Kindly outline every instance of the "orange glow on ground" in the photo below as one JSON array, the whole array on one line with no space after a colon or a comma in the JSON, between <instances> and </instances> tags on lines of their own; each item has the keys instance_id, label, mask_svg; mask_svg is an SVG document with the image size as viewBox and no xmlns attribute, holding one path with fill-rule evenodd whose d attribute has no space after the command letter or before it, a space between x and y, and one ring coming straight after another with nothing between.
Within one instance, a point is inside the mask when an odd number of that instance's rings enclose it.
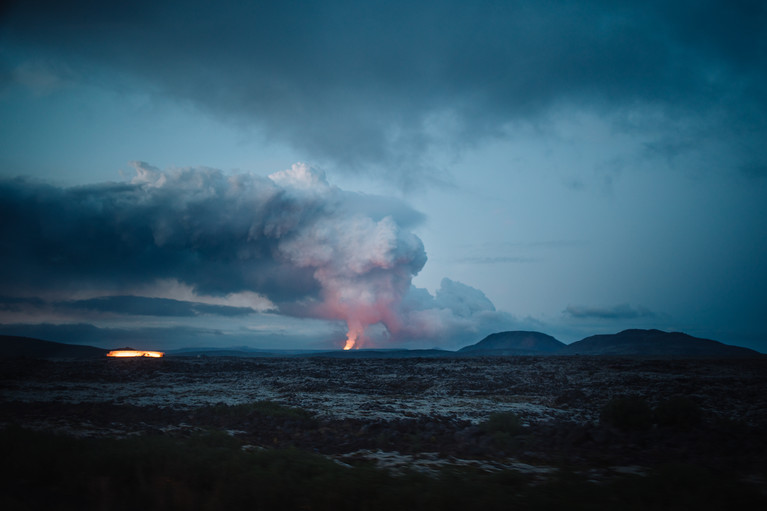
<instances>
[{"instance_id":1,"label":"orange glow on ground","mask_svg":"<svg viewBox=\"0 0 767 511\"><path fill-rule=\"evenodd\" d=\"M107 353L107 357L116 357L120 358L127 357L139 357L160 358L164 356L164 352L154 351L128 350L115 350Z\"/></svg>"}]
</instances>

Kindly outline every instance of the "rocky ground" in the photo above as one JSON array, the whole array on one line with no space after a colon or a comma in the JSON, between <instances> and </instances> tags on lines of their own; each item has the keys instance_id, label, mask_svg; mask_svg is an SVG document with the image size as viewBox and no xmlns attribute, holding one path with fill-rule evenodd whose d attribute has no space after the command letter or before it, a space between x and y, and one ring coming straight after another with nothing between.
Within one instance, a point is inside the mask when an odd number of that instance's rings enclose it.
<instances>
[{"instance_id":1,"label":"rocky ground","mask_svg":"<svg viewBox=\"0 0 767 511\"><path fill-rule=\"evenodd\" d=\"M584 357L533 357L429 359L231 358L176 358L159 359L56 361L21 359L0 361L0 424L86 437L119 437L150 434L183 435L210 428L225 430L242 441L243 450L294 447L327 456L343 464L373 463L392 471L415 470L430 474L446 466L472 467L482 471L515 470L543 478L563 469L574 470L600 481L625 473L641 474L660 465L682 463L735 474L765 490L767 468L767 360L651 360ZM606 408L617 406L617 415L605 415Z\"/></svg>"}]
</instances>

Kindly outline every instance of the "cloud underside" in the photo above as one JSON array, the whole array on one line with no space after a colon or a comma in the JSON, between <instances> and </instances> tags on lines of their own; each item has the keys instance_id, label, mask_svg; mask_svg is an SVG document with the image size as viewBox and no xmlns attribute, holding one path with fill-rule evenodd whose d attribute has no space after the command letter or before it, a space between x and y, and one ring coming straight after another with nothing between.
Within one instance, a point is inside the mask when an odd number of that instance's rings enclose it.
<instances>
[{"instance_id":1,"label":"cloud underside","mask_svg":"<svg viewBox=\"0 0 767 511\"><path fill-rule=\"evenodd\" d=\"M227 317L247 316L257 312L251 307L239 307L192 302L165 298L148 297L128 295L106 296L81 300L73 300L54 302L48 302L38 298L24 298L0 297L0 309L10 312L35 309L43 311L47 310L65 312L71 314L85 314L89 313L100 314L117 314L131 316L190 317L205 315L211 315Z\"/></svg>"},{"instance_id":2,"label":"cloud underside","mask_svg":"<svg viewBox=\"0 0 767 511\"><path fill-rule=\"evenodd\" d=\"M767 5L763 2L626 2L607 4L595 0L579 2L302 2L299 6L289 2L132 2L129 10L101 2L20 2L5 18L6 41L30 57L8 72L19 81L55 86L57 69L71 80L89 81L121 90L135 89L189 101L211 113L264 128L269 137L287 142L310 158L330 161L352 170L387 167L387 178L412 179L430 149L463 147L499 135L518 122L540 123L563 108L587 109L621 122L625 130L657 129L666 124L674 125L649 145L672 155L709 140L724 144L733 168L757 176L767 164L763 142L767 125ZM652 126L641 126L644 112Z\"/></svg>"}]
</instances>

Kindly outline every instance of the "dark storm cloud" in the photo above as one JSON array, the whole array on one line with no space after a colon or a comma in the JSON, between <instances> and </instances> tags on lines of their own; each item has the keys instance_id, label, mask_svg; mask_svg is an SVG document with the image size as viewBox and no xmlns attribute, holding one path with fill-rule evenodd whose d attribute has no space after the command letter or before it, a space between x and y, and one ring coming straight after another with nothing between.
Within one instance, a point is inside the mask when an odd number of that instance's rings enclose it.
<instances>
[{"instance_id":1,"label":"dark storm cloud","mask_svg":"<svg viewBox=\"0 0 767 511\"><path fill-rule=\"evenodd\" d=\"M462 2L365 2L328 0L315 2L132 2L116 8L110 1L20 2L5 16L5 40L21 50L64 61L84 79L123 88L139 87L193 102L213 113L262 125L268 136L287 141L313 158L324 158L353 168L384 164L402 180L411 179L407 172L418 168L426 150L444 142L455 147L501 133L510 123L532 120L538 122L560 107L586 108L620 117L622 112L652 110L679 126L705 126L704 136L728 141L734 167L762 168L767 160L761 142L767 132L767 4L761 1L653 2L554 1Z\"/></svg>"},{"instance_id":2,"label":"dark storm cloud","mask_svg":"<svg viewBox=\"0 0 767 511\"><path fill-rule=\"evenodd\" d=\"M0 278L6 291L17 292L107 284L111 287L127 287L136 283L171 277L193 285L201 291L220 294L248 289L271 295L277 300L310 294L318 290L310 271L286 265L272 256L279 237L277 226L300 221L299 216L314 214L312 203L301 206L264 179L260 195L230 197L226 195L227 180L214 170L189 171L177 174L175 186L153 186L150 182L110 183L69 188L62 188L21 180L5 181L0 184L0 239L3 251ZM250 236L255 241L243 248L242 242ZM245 187L257 185L259 181L255 179ZM293 219L284 218L292 212L297 216ZM199 272L201 264L205 265L206 272Z\"/></svg>"},{"instance_id":3,"label":"dark storm cloud","mask_svg":"<svg viewBox=\"0 0 767 511\"><path fill-rule=\"evenodd\" d=\"M46 302L40 298L34 297L24 297L0 296L0 311L19 312L28 309L33 308L37 309L45 306Z\"/></svg>"},{"instance_id":4,"label":"dark storm cloud","mask_svg":"<svg viewBox=\"0 0 767 511\"><path fill-rule=\"evenodd\" d=\"M250 174L228 175L210 168L189 168L162 172L145 163L135 163L137 176L131 181L64 188L22 179L0 180L0 310L21 323L33 318L83 318L84 322L111 315L168 317L245 316L266 310L292 316L344 321L358 343L471 341L476 336L513 323L512 316L498 311L481 291L445 278L435 296L410 284L427 260L422 243L409 229L421 221L422 216L398 200L346 192L328 184L323 174L300 163L265 178ZM168 281L185 294L182 300L168 295ZM140 338L140 328L129 329Z\"/></svg>"},{"instance_id":5,"label":"dark storm cloud","mask_svg":"<svg viewBox=\"0 0 767 511\"><path fill-rule=\"evenodd\" d=\"M427 260L420 240L405 229L422 217L399 201L368 197L367 201L329 186L321 175L299 164L268 179L248 174L228 176L214 169L184 169L165 173L139 162L136 177L131 183L112 183L64 188L19 179L0 181L0 278L5 296L26 296L42 290L105 288L116 290L163 279L174 279L204 294L222 295L244 291L261 293L276 303L314 299L343 277L345 286L365 286L368 274L387 275L389 270L408 282ZM106 310L119 305L148 312L151 308L145 299L115 297L78 304ZM175 307L176 313L224 311L206 306L155 300L152 305L167 311Z\"/></svg>"},{"instance_id":6,"label":"dark storm cloud","mask_svg":"<svg viewBox=\"0 0 767 511\"><path fill-rule=\"evenodd\" d=\"M611 307L594 307L569 305L563 312L573 318L582 319L621 320L630 319L647 318L656 317L655 313L641 306L633 307L628 304L622 304Z\"/></svg>"},{"instance_id":7,"label":"dark storm cloud","mask_svg":"<svg viewBox=\"0 0 767 511\"><path fill-rule=\"evenodd\" d=\"M300 164L265 178L250 174L227 175L215 169L191 168L162 172L145 163L136 163L137 176L131 181L64 188L22 179L0 180L0 310L21 323L33 318L83 318L88 321L108 315L171 317L218 316L243 316L269 310L292 316L344 321L359 343L457 340L508 322L511 316L498 312L480 290L446 279L434 297L424 290L412 291L411 281L427 261L422 242L408 229L422 220L422 216L398 200L346 192L328 184L322 173ZM199 301L158 295L170 283ZM86 294L87 298L65 298Z\"/></svg>"}]
</instances>

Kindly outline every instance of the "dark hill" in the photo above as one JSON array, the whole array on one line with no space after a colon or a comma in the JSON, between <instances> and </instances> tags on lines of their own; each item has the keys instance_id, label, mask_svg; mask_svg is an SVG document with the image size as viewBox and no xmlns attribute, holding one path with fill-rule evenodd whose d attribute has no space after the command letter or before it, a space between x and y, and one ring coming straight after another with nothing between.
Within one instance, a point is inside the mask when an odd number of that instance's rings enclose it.
<instances>
[{"instance_id":1,"label":"dark hill","mask_svg":"<svg viewBox=\"0 0 767 511\"><path fill-rule=\"evenodd\" d=\"M544 333L527 331L506 331L489 335L477 343L460 349L457 353L471 355L491 355L495 356L516 355L543 355L554 354L567 346L553 337Z\"/></svg>"},{"instance_id":2,"label":"dark hill","mask_svg":"<svg viewBox=\"0 0 767 511\"><path fill-rule=\"evenodd\" d=\"M67 344L25 337L0 335L0 358L16 358L20 357L33 358L98 358L105 357L108 350L90 346Z\"/></svg>"},{"instance_id":3,"label":"dark hill","mask_svg":"<svg viewBox=\"0 0 767 511\"><path fill-rule=\"evenodd\" d=\"M713 340L698 338L679 332L666 332L658 330L652 330L630 329L616 334L600 335L591 336L566 346L559 354L564 355L595 355L665 357L720 357L724 358L762 356L757 352L751 349L729 345Z\"/></svg>"}]
</instances>

